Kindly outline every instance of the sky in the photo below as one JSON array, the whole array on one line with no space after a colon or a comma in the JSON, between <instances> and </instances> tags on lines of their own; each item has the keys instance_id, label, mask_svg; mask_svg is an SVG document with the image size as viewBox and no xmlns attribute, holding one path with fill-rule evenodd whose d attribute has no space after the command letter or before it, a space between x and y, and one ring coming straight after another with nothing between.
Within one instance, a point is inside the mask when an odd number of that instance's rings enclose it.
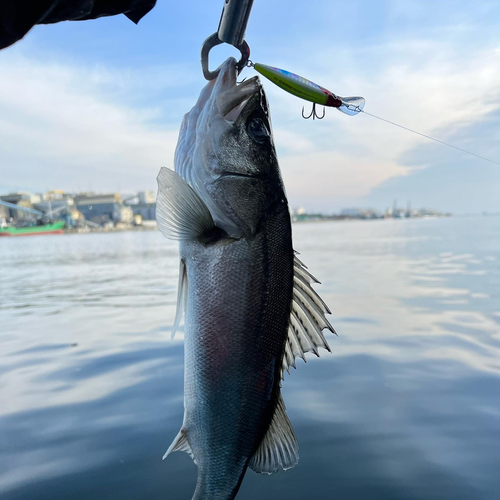
<instances>
[{"instance_id":1,"label":"sky","mask_svg":"<svg viewBox=\"0 0 500 500\"><path fill-rule=\"evenodd\" d=\"M185 0L177 2L158 1L158 5L136 25L122 15L85 22L68 22L33 28L23 40L0 52L0 193L19 191L40 192L52 190L132 193L156 187L156 176L161 166L172 167L179 126L184 114L193 106L205 82L201 72L200 51L203 40L217 30L223 0ZM442 0L352 0L348 2L333 0L255 0L246 35L252 60L296 72L342 96L359 95L366 98L366 111L500 162L500 1ZM302 120L302 104L309 111L310 105L264 81L270 105L276 146L291 207L334 212L347 207L389 208L396 199L400 206L425 207L456 213L500 212L500 166L435 143L366 115L350 117L329 108L323 121ZM211 51L211 67L215 67L230 55L239 56L234 48L225 45ZM248 67L242 76L252 76L256 73Z\"/></svg>"}]
</instances>

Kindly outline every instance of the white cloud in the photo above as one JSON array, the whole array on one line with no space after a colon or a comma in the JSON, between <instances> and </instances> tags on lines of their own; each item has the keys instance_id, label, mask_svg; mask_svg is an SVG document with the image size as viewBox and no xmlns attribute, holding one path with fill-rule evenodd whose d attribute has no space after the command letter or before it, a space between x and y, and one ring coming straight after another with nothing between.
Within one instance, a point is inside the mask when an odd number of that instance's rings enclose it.
<instances>
[{"instance_id":1,"label":"white cloud","mask_svg":"<svg viewBox=\"0 0 500 500\"><path fill-rule=\"evenodd\" d=\"M373 186L377 185L394 176L406 175L406 170L402 167L393 162L379 160L364 156L350 156L340 152L319 152L306 155L286 157L281 162L287 192L291 199L295 197L326 198L345 201L357 197L367 195Z\"/></svg>"},{"instance_id":2,"label":"white cloud","mask_svg":"<svg viewBox=\"0 0 500 500\"><path fill-rule=\"evenodd\" d=\"M201 78L178 67L141 69L135 72L103 66L95 68L78 67L71 63L58 64L25 58L15 54L0 57L0 190L61 188L65 189L132 190L153 187L159 167L172 164L181 113L189 109L204 83ZM396 42L389 40L378 46L332 50L326 40L313 52L293 51L294 60L284 64L284 68L296 71L342 95L364 95L367 111L446 141L453 132L485 121L490 113L500 109L500 50L496 47L470 47L409 36ZM301 101L266 82L265 86L271 104L276 142L287 190L292 199L331 200L332 205L361 203L371 191L385 181L432 165L433 158L423 158L419 164L405 163L410 151L427 140L367 116L348 117L330 108L324 121L305 121L300 117ZM469 141L457 145L481 154L481 150ZM450 163L463 154L449 149ZM169 85L168 100L160 91ZM195 90L186 92L186 82ZM172 106L177 111L167 115Z\"/></svg>"},{"instance_id":3,"label":"white cloud","mask_svg":"<svg viewBox=\"0 0 500 500\"><path fill-rule=\"evenodd\" d=\"M291 130L282 127L274 130L274 140L277 147L286 150L289 154L292 153L301 154L309 152L310 153L314 152L315 148L315 143L302 135Z\"/></svg>"},{"instance_id":4,"label":"white cloud","mask_svg":"<svg viewBox=\"0 0 500 500\"><path fill-rule=\"evenodd\" d=\"M159 114L156 108L135 108L129 105L124 88L132 91L137 89L136 82L116 74L113 79L113 71L47 63L21 57L4 57L0 61L0 190L23 189L41 190L49 188L78 189L137 189L154 186L154 180L160 167L172 164L178 125L160 126L152 121ZM143 75L143 80L148 81L148 75Z\"/></svg>"},{"instance_id":5,"label":"white cloud","mask_svg":"<svg viewBox=\"0 0 500 500\"><path fill-rule=\"evenodd\" d=\"M340 50L333 57L327 50L316 52L313 57L302 61L303 75L341 95L363 95L366 99L366 111L445 141L456 131L486 121L490 114L500 109L500 51L495 47L469 49L445 43L409 39L356 51ZM301 121L300 114L302 102L270 87L275 128L284 129L283 123L288 124L293 133L288 141L278 145L289 196L310 197L313 206L316 196L331 197L333 206L340 201L344 203L362 203L362 199L373 189L388 179L432 166L433 157L426 158L418 165L405 163L408 153L429 140L366 115L348 117L328 108L325 120L319 122ZM457 145L481 155L481 150L471 141ZM443 153L449 155L450 163L465 154L447 148ZM334 67L322 65L321 72L317 72L317 61L335 60ZM368 57L373 61L368 67L351 63ZM301 137L307 148L302 149L292 142L294 136ZM300 64L294 63L297 72Z\"/></svg>"}]
</instances>

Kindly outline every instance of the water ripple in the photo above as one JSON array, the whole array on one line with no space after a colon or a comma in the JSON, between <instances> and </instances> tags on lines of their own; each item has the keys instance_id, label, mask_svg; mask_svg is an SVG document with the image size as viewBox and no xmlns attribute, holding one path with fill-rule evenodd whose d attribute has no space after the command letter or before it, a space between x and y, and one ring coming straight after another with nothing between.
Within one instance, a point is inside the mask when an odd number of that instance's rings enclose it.
<instances>
[{"instance_id":1,"label":"water ripple","mask_svg":"<svg viewBox=\"0 0 500 500\"><path fill-rule=\"evenodd\" d=\"M269 477L248 473L237 499L272 498L346 498L350 500L496 500L500 486L497 471L500 454L500 226L491 218L298 224L294 226L295 249L322 284L314 286L333 310L332 322L340 336L327 335L332 351L299 366L283 382L283 396L300 444L301 461L296 469ZM0 494L3 500L61 500L163 498L191 498L197 471L187 455L177 453L162 463L161 457L183 422L183 329L174 341L169 340L175 311L178 264L177 247L155 232L81 235L0 242L0 258L10 264L3 269L0 293Z\"/></svg>"}]
</instances>

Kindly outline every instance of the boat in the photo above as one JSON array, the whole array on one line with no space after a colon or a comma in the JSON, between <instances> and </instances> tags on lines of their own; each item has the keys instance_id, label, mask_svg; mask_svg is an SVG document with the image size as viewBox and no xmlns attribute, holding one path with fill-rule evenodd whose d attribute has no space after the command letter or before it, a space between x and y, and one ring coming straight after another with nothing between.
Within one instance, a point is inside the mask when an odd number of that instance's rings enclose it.
<instances>
[{"instance_id":1,"label":"boat","mask_svg":"<svg viewBox=\"0 0 500 500\"><path fill-rule=\"evenodd\" d=\"M58 234L62 234L64 231L65 221L57 221L55 222L37 226L17 227L13 226L5 227L0 227L0 237L7 236L33 236L37 235Z\"/></svg>"}]
</instances>

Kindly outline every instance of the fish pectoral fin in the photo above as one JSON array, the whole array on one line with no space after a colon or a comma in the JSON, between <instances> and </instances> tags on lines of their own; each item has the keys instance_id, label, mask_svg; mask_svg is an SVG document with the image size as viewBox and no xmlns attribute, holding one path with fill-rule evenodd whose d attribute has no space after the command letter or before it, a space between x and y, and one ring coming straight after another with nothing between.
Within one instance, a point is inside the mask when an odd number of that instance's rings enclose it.
<instances>
[{"instance_id":1,"label":"fish pectoral fin","mask_svg":"<svg viewBox=\"0 0 500 500\"><path fill-rule=\"evenodd\" d=\"M208 208L201 198L183 178L170 169L162 167L157 177L158 187L156 210L156 219L160 230L165 237L176 240L212 240L211 235L217 230L210 212Z\"/></svg>"},{"instance_id":2,"label":"fish pectoral fin","mask_svg":"<svg viewBox=\"0 0 500 500\"><path fill-rule=\"evenodd\" d=\"M299 460L297 440L290 422L287 415L285 405L281 393L280 393L273 417L269 428L257 450L249 462L249 467L256 472L267 474L275 473L281 469L286 470L295 466Z\"/></svg>"},{"instance_id":3,"label":"fish pectoral fin","mask_svg":"<svg viewBox=\"0 0 500 500\"><path fill-rule=\"evenodd\" d=\"M183 259L180 260L179 273L178 290L176 315L172 329L172 333L171 338L174 339L176 331L177 331L185 311L188 291L187 274L186 265Z\"/></svg>"},{"instance_id":4,"label":"fish pectoral fin","mask_svg":"<svg viewBox=\"0 0 500 500\"><path fill-rule=\"evenodd\" d=\"M335 333L334 329L326 318L326 314L331 313L328 307L312 287L311 282L320 283L307 270L304 264L295 256L294 261L294 281L292 307L290 318L288 334L283 361L282 374L292 366L295 368L295 358L299 356L306 362L304 354L309 351L319 356L318 348L322 347L331 352L331 350L322 332L325 328Z\"/></svg>"},{"instance_id":5,"label":"fish pectoral fin","mask_svg":"<svg viewBox=\"0 0 500 500\"><path fill-rule=\"evenodd\" d=\"M196 464L196 460L193 453L187 437L187 431L183 426L162 458L163 461L170 453L178 451L183 451L189 454Z\"/></svg>"}]
</instances>

